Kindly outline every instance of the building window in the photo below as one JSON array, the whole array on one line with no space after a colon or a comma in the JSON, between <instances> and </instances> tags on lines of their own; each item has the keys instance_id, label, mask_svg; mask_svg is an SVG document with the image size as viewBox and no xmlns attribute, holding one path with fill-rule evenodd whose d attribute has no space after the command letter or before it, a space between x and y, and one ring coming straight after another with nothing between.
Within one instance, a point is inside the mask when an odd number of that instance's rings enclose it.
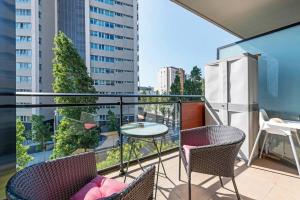
<instances>
[{"instance_id":1,"label":"building window","mask_svg":"<svg viewBox=\"0 0 300 200\"><path fill-rule=\"evenodd\" d=\"M31 56L31 53L32 51L28 49L17 49L16 51L16 55L19 56Z\"/></svg>"},{"instance_id":2,"label":"building window","mask_svg":"<svg viewBox=\"0 0 300 200\"><path fill-rule=\"evenodd\" d=\"M89 56L91 57L91 61L100 62L114 63L115 62L115 58L102 56L93 55Z\"/></svg>"},{"instance_id":3,"label":"building window","mask_svg":"<svg viewBox=\"0 0 300 200\"><path fill-rule=\"evenodd\" d=\"M32 1L30 0L16 0L16 3L30 3Z\"/></svg>"},{"instance_id":4,"label":"building window","mask_svg":"<svg viewBox=\"0 0 300 200\"><path fill-rule=\"evenodd\" d=\"M95 43L92 43L90 44L92 49L102 50L107 51L114 51L115 49L115 47L110 45L99 44Z\"/></svg>"},{"instance_id":5,"label":"building window","mask_svg":"<svg viewBox=\"0 0 300 200\"><path fill-rule=\"evenodd\" d=\"M38 16L39 14L39 19L43 18L42 17L42 14L39 10Z\"/></svg>"},{"instance_id":6,"label":"building window","mask_svg":"<svg viewBox=\"0 0 300 200\"><path fill-rule=\"evenodd\" d=\"M92 18L90 18L90 24L103 27L110 28L116 28L114 27L120 28L133 29L133 27L125 25L123 25L115 23L104 21Z\"/></svg>"},{"instance_id":7,"label":"building window","mask_svg":"<svg viewBox=\"0 0 300 200\"><path fill-rule=\"evenodd\" d=\"M42 31L42 25L39 24L39 31Z\"/></svg>"},{"instance_id":8,"label":"building window","mask_svg":"<svg viewBox=\"0 0 300 200\"><path fill-rule=\"evenodd\" d=\"M30 89L16 89L17 92L32 92L32 90Z\"/></svg>"},{"instance_id":9,"label":"building window","mask_svg":"<svg viewBox=\"0 0 300 200\"><path fill-rule=\"evenodd\" d=\"M42 56L42 51L39 51L39 58L43 57Z\"/></svg>"},{"instance_id":10,"label":"building window","mask_svg":"<svg viewBox=\"0 0 300 200\"><path fill-rule=\"evenodd\" d=\"M91 36L96 37L97 37L110 40L114 40L115 36L115 35L107 33L100 32L91 30L90 33Z\"/></svg>"},{"instance_id":11,"label":"building window","mask_svg":"<svg viewBox=\"0 0 300 200\"><path fill-rule=\"evenodd\" d=\"M21 120L19 121L26 122L30 122L31 120L31 116L24 116L22 115L17 117Z\"/></svg>"},{"instance_id":12,"label":"building window","mask_svg":"<svg viewBox=\"0 0 300 200\"><path fill-rule=\"evenodd\" d=\"M107 4L112 5L114 4L114 0L97 0L95 1L99 2Z\"/></svg>"},{"instance_id":13,"label":"building window","mask_svg":"<svg viewBox=\"0 0 300 200\"><path fill-rule=\"evenodd\" d=\"M16 69L19 70L30 70L32 68L32 64L31 63L17 62L16 65Z\"/></svg>"},{"instance_id":14,"label":"building window","mask_svg":"<svg viewBox=\"0 0 300 200\"><path fill-rule=\"evenodd\" d=\"M132 70L125 70L121 69L123 70L119 69L116 69L115 72L118 73L127 73L125 72L130 73L135 71Z\"/></svg>"},{"instance_id":15,"label":"building window","mask_svg":"<svg viewBox=\"0 0 300 200\"><path fill-rule=\"evenodd\" d=\"M119 39L122 40L124 39L129 40L133 40L133 38L124 36L117 35L101 32L91 30L90 32L90 36L95 37L97 37L109 40Z\"/></svg>"},{"instance_id":16,"label":"building window","mask_svg":"<svg viewBox=\"0 0 300 200\"><path fill-rule=\"evenodd\" d=\"M114 74L114 69L104 68L91 67L91 73L94 74Z\"/></svg>"},{"instance_id":17,"label":"building window","mask_svg":"<svg viewBox=\"0 0 300 200\"><path fill-rule=\"evenodd\" d=\"M16 76L16 82L19 83L31 83L32 79L32 77L30 76Z\"/></svg>"},{"instance_id":18,"label":"building window","mask_svg":"<svg viewBox=\"0 0 300 200\"><path fill-rule=\"evenodd\" d=\"M17 22L16 25L16 29L31 29L31 23L21 22Z\"/></svg>"},{"instance_id":19,"label":"building window","mask_svg":"<svg viewBox=\"0 0 300 200\"><path fill-rule=\"evenodd\" d=\"M19 16L31 16L31 10L29 9L16 9L16 15Z\"/></svg>"},{"instance_id":20,"label":"building window","mask_svg":"<svg viewBox=\"0 0 300 200\"><path fill-rule=\"evenodd\" d=\"M135 82L133 81L116 81L116 84L133 84Z\"/></svg>"},{"instance_id":21,"label":"building window","mask_svg":"<svg viewBox=\"0 0 300 200\"><path fill-rule=\"evenodd\" d=\"M112 17L114 16L114 12L112 11L100 8L94 6L90 6L90 12L96 13L98 14L107 16Z\"/></svg>"},{"instance_id":22,"label":"building window","mask_svg":"<svg viewBox=\"0 0 300 200\"><path fill-rule=\"evenodd\" d=\"M114 23L110 22L108 22L92 18L90 18L90 24L103 27L110 28L114 28Z\"/></svg>"},{"instance_id":23,"label":"building window","mask_svg":"<svg viewBox=\"0 0 300 200\"><path fill-rule=\"evenodd\" d=\"M134 7L132 6L134 5L123 2L115 0L114 3L117 5L123 6Z\"/></svg>"},{"instance_id":24,"label":"building window","mask_svg":"<svg viewBox=\"0 0 300 200\"><path fill-rule=\"evenodd\" d=\"M31 36L16 36L16 42L31 42L32 40Z\"/></svg>"},{"instance_id":25,"label":"building window","mask_svg":"<svg viewBox=\"0 0 300 200\"><path fill-rule=\"evenodd\" d=\"M98 86L114 86L115 85L115 81L113 80L93 80L93 85Z\"/></svg>"}]
</instances>

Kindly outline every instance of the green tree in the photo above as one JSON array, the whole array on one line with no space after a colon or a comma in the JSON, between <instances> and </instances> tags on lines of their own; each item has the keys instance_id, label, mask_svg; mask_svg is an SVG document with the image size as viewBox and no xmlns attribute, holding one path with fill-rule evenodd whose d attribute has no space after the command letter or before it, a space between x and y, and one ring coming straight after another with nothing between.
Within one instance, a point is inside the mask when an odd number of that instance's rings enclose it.
<instances>
[{"instance_id":1,"label":"green tree","mask_svg":"<svg viewBox=\"0 0 300 200\"><path fill-rule=\"evenodd\" d=\"M71 41L64 33L60 32L54 37L54 48L53 75L54 79L53 84L53 91L56 93L96 93L93 83L92 78L88 75L86 66ZM59 108L58 111L59 115L63 116L63 120L59 123L58 129L55 135L55 146L53 151L52 158L70 155L75 151L82 148L84 149L95 148L98 144L98 133L94 130L85 130L82 123L79 121L82 112L92 113L96 113L96 108L87 106L88 107L71 107ZM96 103L98 97L85 97L56 97L55 102L59 104L91 104Z\"/></svg>"},{"instance_id":2,"label":"green tree","mask_svg":"<svg viewBox=\"0 0 300 200\"><path fill-rule=\"evenodd\" d=\"M87 74L87 69L84 62L78 53L72 42L63 32L59 32L54 39L54 48L53 75L54 79L53 84L53 91L56 93L96 93L96 90L93 85L93 81L91 77ZM94 107L78 107L76 108L62 108L58 109L59 114L69 118L73 118L79 120L82 112L94 113L97 109ZM72 104L96 103L98 97L92 97L56 97L55 100L56 103L64 104Z\"/></svg>"},{"instance_id":3,"label":"green tree","mask_svg":"<svg viewBox=\"0 0 300 200\"><path fill-rule=\"evenodd\" d=\"M176 74L174 81L171 86L170 90L170 94L173 95L180 95L181 93L181 85L180 78L178 74Z\"/></svg>"},{"instance_id":4,"label":"green tree","mask_svg":"<svg viewBox=\"0 0 300 200\"><path fill-rule=\"evenodd\" d=\"M108 151L106 152L107 156L105 160L101 162L97 163L97 169L102 169L110 167L120 163L120 150L119 148L115 148ZM144 155L141 153L141 149L144 148L145 144L144 142L140 141L135 143L135 154L133 151L131 155L131 160L136 159L135 155L136 155L140 158ZM129 159L130 149L131 145L129 144L124 144L123 147L123 156L124 162L128 161Z\"/></svg>"},{"instance_id":5,"label":"green tree","mask_svg":"<svg viewBox=\"0 0 300 200\"><path fill-rule=\"evenodd\" d=\"M202 95L203 93L203 82L201 69L196 66L194 66L190 74L191 75L188 75L184 83L184 94L187 95Z\"/></svg>"},{"instance_id":6,"label":"green tree","mask_svg":"<svg viewBox=\"0 0 300 200\"><path fill-rule=\"evenodd\" d=\"M33 158L27 153L28 147L24 146L23 144L25 140L24 133L25 127L23 123L18 119L17 121L16 128L16 148L17 166L17 170L20 170L24 168Z\"/></svg>"},{"instance_id":7,"label":"green tree","mask_svg":"<svg viewBox=\"0 0 300 200\"><path fill-rule=\"evenodd\" d=\"M191 72L190 77L192 80L193 81L201 81L202 77L202 74L201 69L196 66L194 66Z\"/></svg>"},{"instance_id":8,"label":"green tree","mask_svg":"<svg viewBox=\"0 0 300 200\"><path fill-rule=\"evenodd\" d=\"M39 142L41 150L45 151L46 149L46 144L45 142L51 139L51 136L50 127L49 123L44 123L44 116L33 115L32 118L31 122L32 126L31 130L31 134L33 141Z\"/></svg>"},{"instance_id":9,"label":"green tree","mask_svg":"<svg viewBox=\"0 0 300 200\"><path fill-rule=\"evenodd\" d=\"M163 105L163 104L159 106L159 110L163 117L165 117L167 112L167 105Z\"/></svg>"},{"instance_id":10,"label":"green tree","mask_svg":"<svg viewBox=\"0 0 300 200\"><path fill-rule=\"evenodd\" d=\"M118 129L116 117L114 113L114 111L113 113L110 109L108 112L108 127L109 131L116 131Z\"/></svg>"}]
</instances>

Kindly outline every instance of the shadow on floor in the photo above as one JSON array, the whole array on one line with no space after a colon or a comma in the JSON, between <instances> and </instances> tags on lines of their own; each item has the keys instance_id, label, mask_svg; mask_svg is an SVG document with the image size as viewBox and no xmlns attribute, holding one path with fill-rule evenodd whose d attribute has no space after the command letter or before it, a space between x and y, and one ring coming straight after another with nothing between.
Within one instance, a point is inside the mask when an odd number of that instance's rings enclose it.
<instances>
[{"instance_id":1,"label":"shadow on floor","mask_svg":"<svg viewBox=\"0 0 300 200\"><path fill-rule=\"evenodd\" d=\"M193 185L192 183L192 199L211 200L216 200L220 199L224 200L229 199L237 199L235 192L231 190L224 188L229 192L233 194L216 192L222 188L220 182L216 181L208 187L207 188L203 187L206 184L216 178L216 176L211 176L203 181L199 184L197 185ZM188 193L187 195L188 187L187 183L183 182L183 184L178 185L174 185L174 189L173 187L171 191L169 191L169 195L170 196L165 199L174 200L181 200L188 199ZM241 166L234 166L236 167L235 171L235 175L237 176L242 173L248 168L245 164ZM223 177L223 181L224 185L225 185L230 182L231 182L231 179L226 178L224 179ZM241 198L247 200L252 200L251 198L244 196L241 195ZM192 178L193 180L193 175Z\"/></svg>"},{"instance_id":2,"label":"shadow on floor","mask_svg":"<svg viewBox=\"0 0 300 200\"><path fill-rule=\"evenodd\" d=\"M192 185L192 199L195 200L230 200L237 199L235 194L233 193L232 194L224 193L219 192L215 193L207 188L204 188L196 185ZM180 184L182 185L178 185L173 188L169 195L168 200L183 200L188 199L187 190L188 189L187 184ZM241 195L241 198L244 200L252 200L252 199L245 196ZM233 192L233 191L230 190L230 192Z\"/></svg>"}]
</instances>

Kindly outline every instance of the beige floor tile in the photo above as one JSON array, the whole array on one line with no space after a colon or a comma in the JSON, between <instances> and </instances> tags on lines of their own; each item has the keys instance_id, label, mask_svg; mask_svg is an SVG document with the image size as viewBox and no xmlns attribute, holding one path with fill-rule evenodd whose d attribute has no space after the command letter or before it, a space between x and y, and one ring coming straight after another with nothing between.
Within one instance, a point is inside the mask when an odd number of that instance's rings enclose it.
<instances>
[{"instance_id":1,"label":"beige floor tile","mask_svg":"<svg viewBox=\"0 0 300 200\"><path fill-rule=\"evenodd\" d=\"M237 162L235 166L236 181L238 189L242 199L247 200L259 199L274 200L272 199L289 200L300 199L300 179L295 169L281 164L268 159L256 159L250 167L247 167L243 161ZM158 183L159 187L157 193L157 200L186 200L188 188L187 185L187 178L183 165L181 169L182 181L178 181L178 153L173 153L163 157L165 168L166 168L167 176L160 174ZM223 200L236 199L236 196L232 182L230 178L222 178L225 185L225 189L221 187L218 177L199 173L192 173L192 200ZM129 175L126 182L129 183L136 177L142 173L138 165L129 167ZM115 172L108 175L110 177L116 177L119 181L123 181L125 177L118 177L118 172ZM157 159L149 161L145 162L144 161L143 166L155 164L157 165Z\"/></svg>"},{"instance_id":2,"label":"beige floor tile","mask_svg":"<svg viewBox=\"0 0 300 200\"><path fill-rule=\"evenodd\" d=\"M292 193L294 192L289 192L289 191L279 186L275 185L272 189L264 199L265 200L298 200L300 199L300 195L298 194ZM299 191L299 186L298 189Z\"/></svg>"}]
</instances>

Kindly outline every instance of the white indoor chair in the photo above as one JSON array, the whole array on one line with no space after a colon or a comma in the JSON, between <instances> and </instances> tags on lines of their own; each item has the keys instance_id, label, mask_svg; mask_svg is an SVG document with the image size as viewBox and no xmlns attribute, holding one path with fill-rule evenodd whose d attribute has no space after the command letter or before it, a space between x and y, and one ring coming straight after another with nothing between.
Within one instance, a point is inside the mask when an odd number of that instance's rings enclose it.
<instances>
[{"instance_id":1,"label":"white indoor chair","mask_svg":"<svg viewBox=\"0 0 300 200\"><path fill-rule=\"evenodd\" d=\"M278 120L279 121L274 120L270 120L265 110L264 109L260 109L259 116L259 122L260 128L254 145L248 162L248 166L250 166L256 147L258 146L259 140L262 134L262 132L265 132L265 135L259 157L260 159L262 156L262 154L269 135L272 134L288 137L291 145L292 151L296 164L298 172L299 176L300 174L300 167L298 158L293 139L292 134L295 134L298 143L300 146L300 142L299 137L297 134L297 130L294 129L296 128L290 125L294 125L293 123L289 123L292 121Z\"/></svg>"}]
</instances>

